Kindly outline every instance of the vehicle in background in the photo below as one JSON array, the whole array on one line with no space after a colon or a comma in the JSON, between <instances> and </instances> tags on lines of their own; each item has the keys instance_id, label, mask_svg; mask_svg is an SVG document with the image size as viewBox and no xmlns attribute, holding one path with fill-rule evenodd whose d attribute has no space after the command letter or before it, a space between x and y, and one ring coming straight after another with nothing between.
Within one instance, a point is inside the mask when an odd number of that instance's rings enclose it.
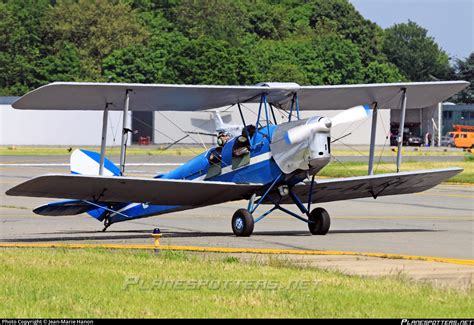
<instances>
[{"instance_id":1,"label":"vehicle in background","mask_svg":"<svg viewBox=\"0 0 474 325\"><path fill-rule=\"evenodd\" d=\"M442 136L441 139L441 146L448 147L454 147L454 139L452 133L448 133L450 134L447 136Z\"/></svg>"},{"instance_id":2,"label":"vehicle in background","mask_svg":"<svg viewBox=\"0 0 474 325\"><path fill-rule=\"evenodd\" d=\"M403 144L405 146L423 146L423 139L420 137L414 136L407 134L404 135Z\"/></svg>"},{"instance_id":3,"label":"vehicle in background","mask_svg":"<svg viewBox=\"0 0 474 325\"><path fill-rule=\"evenodd\" d=\"M423 144L423 140L421 137L415 136L410 132L405 132L403 138L403 146L422 146ZM392 133L390 136L390 145L393 146L397 146L398 144L398 135Z\"/></svg>"},{"instance_id":4,"label":"vehicle in background","mask_svg":"<svg viewBox=\"0 0 474 325\"><path fill-rule=\"evenodd\" d=\"M450 136L452 135L453 140L455 148L474 148L474 126L464 125L453 125L454 131L450 132Z\"/></svg>"}]
</instances>

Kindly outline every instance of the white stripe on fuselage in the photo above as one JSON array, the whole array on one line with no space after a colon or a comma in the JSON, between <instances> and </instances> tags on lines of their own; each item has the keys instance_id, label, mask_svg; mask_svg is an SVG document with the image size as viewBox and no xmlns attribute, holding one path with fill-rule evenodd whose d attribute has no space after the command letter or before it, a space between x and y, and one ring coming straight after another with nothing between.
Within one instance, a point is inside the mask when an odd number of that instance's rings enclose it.
<instances>
[{"instance_id":1,"label":"white stripe on fuselage","mask_svg":"<svg viewBox=\"0 0 474 325\"><path fill-rule=\"evenodd\" d=\"M268 160L272 157L271 152L269 152L253 157L251 157L250 160L249 164L243 166L236 169L232 169L232 165L227 166L222 168L221 173L221 174L215 176L221 176L238 170L242 168L257 164L264 161ZM207 175L207 174L194 179L192 180L196 181L200 181L206 179Z\"/></svg>"}]
</instances>

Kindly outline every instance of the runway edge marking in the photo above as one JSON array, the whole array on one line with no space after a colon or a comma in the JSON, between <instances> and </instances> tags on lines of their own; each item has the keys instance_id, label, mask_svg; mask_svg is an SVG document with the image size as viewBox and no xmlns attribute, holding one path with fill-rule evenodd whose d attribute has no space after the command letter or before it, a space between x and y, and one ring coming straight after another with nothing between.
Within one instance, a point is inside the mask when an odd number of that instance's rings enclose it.
<instances>
[{"instance_id":1,"label":"runway edge marking","mask_svg":"<svg viewBox=\"0 0 474 325\"><path fill-rule=\"evenodd\" d=\"M397 254L381 253L359 252L335 251L302 250L280 249L274 249L264 248L260 249L250 248L237 248L215 247L193 246L160 246L159 250L200 252L217 253L239 253L262 254L277 254L300 255L333 255L362 256L379 258L396 259L412 260L436 262L469 266L474 266L474 260L466 259L447 258L428 256L420 256ZM153 245L137 244L77 244L71 243L67 244L61 243L0 243L0 248L74 248L78 249L85 248L124 249L133 249L154 250L158 248Z\"/></svg>"}]
</instances>

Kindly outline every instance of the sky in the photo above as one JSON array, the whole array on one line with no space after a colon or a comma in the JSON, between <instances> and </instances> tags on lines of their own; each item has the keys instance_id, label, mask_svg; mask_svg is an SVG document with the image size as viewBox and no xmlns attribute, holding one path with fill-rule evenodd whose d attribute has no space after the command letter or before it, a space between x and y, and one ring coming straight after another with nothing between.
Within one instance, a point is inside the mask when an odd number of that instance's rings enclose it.
<instances>
[{"instance_id":1,"label":"sky","mask_svg":"<svg viewBox=\"0 0 474 325\"><path fill-rule=\"evenodd\" d=\"M471 52L474 52L474 0L349 0L360 13L366 18L376 23L383 28L387 28L397 23L402 23L410 20L415 22L419 25L428 30L428 35L434 38L440 47L448 54L451 59L457 58L462 59L468 57Z\"/></svg>"}]
</instances>

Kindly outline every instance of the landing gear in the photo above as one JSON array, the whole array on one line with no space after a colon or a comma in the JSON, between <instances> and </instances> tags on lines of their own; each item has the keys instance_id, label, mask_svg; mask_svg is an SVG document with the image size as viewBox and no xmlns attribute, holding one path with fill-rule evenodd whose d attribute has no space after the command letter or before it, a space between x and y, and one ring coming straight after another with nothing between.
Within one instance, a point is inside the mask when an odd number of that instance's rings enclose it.
<instances>
[{"instance_id":1,"label":"landing gear","mask_svg":"<svg viewBox=\"0 0 474 325\"><path fill-rule=\"evenodd\" d=\"M104 220L104 229L103 227L102 232L105 232L107 229L112 223L108 217L107 216Z\"/></svg>"},{"instance_id":2,"label":"landing gear","mask_svg":"<svg viewBox=\"0 0 474 325\"><path fill-rule=\"evenodd\" d=\"M315 208L309 213L308 218L308 227L311 234L316 235L325 235L328 233L330 226L330 218L329 214L325 209L321 208Z\"/></svg>"},{"instance_id":3,"label":"landing gear","mask_svg":"<svg viewBox=\"0 0 474 325\"><path fill-rule=\"evenodd\" d=\"M254 228L254 220L252 214L246 209L238 209L234 214L232 220L232 229L235 235L239 237L246 237L250 236L253 232Z\"/></svg>"},{"instance_id":4,"label":"landing gear","mask_svg":"<svg viewBox=\"0 0 474 325\"><path fill-rule=\"evenodd\" d=\"M240 209L235 212L232 219L232 228L235 235L241 237L247 237L251 235L253 231L255 223L259 222L275 210L279 210L287 214L308 224L309 231L314 235L326 235L330 227L330 217L328 212L322 208L316 208L311 211L311 207L313 187L315 180L314 174L312 177L307 200L307 206L289 186L279 186L280 200L276 199L269 194L281 178L280 174L266 190L264 194L255 202L256 194L252 195L247 209ZM285 208L280 205L281 199L287 195L299 209L301 213L307 216L306 218L292 211ZM254 220L252 215L264 200L270 201L274 206Z\"/></svg>"}]
</instances>

